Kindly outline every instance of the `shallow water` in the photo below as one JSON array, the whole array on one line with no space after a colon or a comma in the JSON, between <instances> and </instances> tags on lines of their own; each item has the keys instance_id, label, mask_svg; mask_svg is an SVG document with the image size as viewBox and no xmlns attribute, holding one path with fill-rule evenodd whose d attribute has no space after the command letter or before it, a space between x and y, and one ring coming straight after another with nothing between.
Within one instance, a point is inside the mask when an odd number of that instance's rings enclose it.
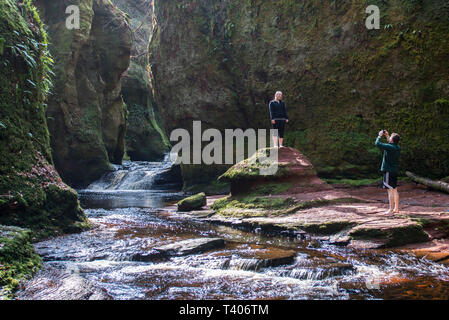
<instances>
[{"instance_id":1,"label":"shallow water","mask_svg":"<svg viewBox=\"0 0 449 320\"><path fill-rule=\"evenodd\" d=\"M155 191L85 190L80 192L81 202L95 228L81 234L69 235L38 243L34 247L45 259L45 265L54 269L68 269L103 289L114 299L449 299L449 268L408 254L382 250L357 250L333 246L314 240L305 240L252 233L189 219L167 207L181 197L180 193L172 191ZM143 254L158 246L200 237L218 237L226 240L225 247L208 251L204 253L172 258L154 262L133 261L137 255ZM262 267L259 261L292 250L295 256L293 263L274 267ZM33 298L33 294L26 289L21 292L21 298ZM39 277L50 276L43 271L34 281L39 285Z\"/></svg>"}]
</instances>

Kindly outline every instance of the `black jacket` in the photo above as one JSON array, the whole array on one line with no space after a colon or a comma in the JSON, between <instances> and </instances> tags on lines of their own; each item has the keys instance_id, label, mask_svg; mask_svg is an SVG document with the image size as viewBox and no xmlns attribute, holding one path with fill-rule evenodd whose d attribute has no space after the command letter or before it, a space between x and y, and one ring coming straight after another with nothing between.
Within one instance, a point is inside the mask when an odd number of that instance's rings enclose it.
<instances>
[{"instance_id":1,"label":"black jacket","mask_svg":"<svg viewBox=\"0 0 449 320\"><path fill-rule=\"evenodd\" d=\"M271 120L276 119L287 119L288 121L288 116L286 110L285 104L284 101L277 102L276 100L272 100L269 104L269 106L270 116Z\"/></svg>"}]
</instances>

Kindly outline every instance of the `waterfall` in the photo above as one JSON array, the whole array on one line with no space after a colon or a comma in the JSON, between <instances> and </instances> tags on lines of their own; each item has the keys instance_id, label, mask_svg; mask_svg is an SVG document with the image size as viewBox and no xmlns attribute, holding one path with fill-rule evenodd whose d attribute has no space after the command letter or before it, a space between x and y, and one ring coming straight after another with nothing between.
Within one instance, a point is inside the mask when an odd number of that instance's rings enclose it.
<instances>
[{"instance_id":1,"label":"waterfall","mask_svg":"<svg viewBox=\"0 0 449 320\"><path fill-rule=\"evenodd\" d=\"M122 191L151 190L156 189L162 185L164 187L169 187L175 185L179 185L181 179L175 168L170 160L169 154L166 154L163 161L159 162L155 162L137 161L133 162L124 160L122 165L114 165L114 170L106 173L98 180L94 182L87 187L87 190L99 191L102 190L118 190Z\"/></svg>"}]
</instances>

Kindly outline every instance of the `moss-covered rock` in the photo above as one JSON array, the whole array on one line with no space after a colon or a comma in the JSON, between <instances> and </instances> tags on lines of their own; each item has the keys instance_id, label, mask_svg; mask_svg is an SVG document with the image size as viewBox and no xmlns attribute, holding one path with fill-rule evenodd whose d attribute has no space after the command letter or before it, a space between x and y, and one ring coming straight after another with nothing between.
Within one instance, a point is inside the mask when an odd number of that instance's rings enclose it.
<instances>
[{"instance_id":1,"label":"moss-covered rock","mask_svg":"<svg viewBox=\"0 0 449 320\"><path fill-rule=\"evenodd\" d=\"M333 189L323 181L318 178L311 162L302 154L298 150L291 148L287 148L273 149L268 148L259 150L249 158L242 161L233 166L217 179L220 181L230 182L232 195L236 195L248 193L254 193L258 190L263 191L264 186L271 185L272 191L290 190L296 193L327 190ZM276 152L275 156L260 156L263 154L268 155L274 151ZM289 188L285 189L286 186L290 186Z\"/></svg>"},{"instance_id":2,"label":"moss-covered rock","mask_svg":"<svg viewBox=\"0 0 449 320\"><path fill-rule=\"evenodd\" d=\"M417 243L429 241L429 235L425 232L420 224L410 221L397 221L397 223L392 223L392 221L376 221L372 222L368 222L355 227L348 233L350 237L355 240L368 240L377 239L384 240L387 247L394 247L412 243Z\"/></svg>"},{"instance_id":3,"label":"moss-covered rock","mask_svg":"<svg viewBox=\"0 0 449 320\"><path fill-rule=\"evenodd\" d=\"M53 166L48 130L45 115L45 103L51 85L50 75L53 60L47 49L47 36L37 10L32 6L31 1L18 1L9 0L0 2L0 42L2 42L0 72L0 224L21 226L31 228L35 233L36 238L58 233L84 230L88 223L87 219L79 204L76 192L63 183Z\"/></svg>"},{"instance_id":4,"label":"moss-covered rock","mask_svg":"<svg viewBox=\"0 0 449 320\"><path fill-rule=\"evenodd\" d=\"M178 202L177 207L178 205L178 211L190 211L199 209L205 206L207 201L205 193L198 193L198 194L188 197Z\"/></svg>"},{"instance_id":5,"label":"moss-covered rock","mask_svg":"<svg viewBox=\"0 0 449 320\"><path fill-rule=\"evenodd\" d=\"M20 281L28 278L36 272L41 266L41 259L35 252L34 248L31 244L31 230L8 226L4 226L0 225L0 300L11 298Z\"/></svg>"},{"instance_id":6,"label":"moss-covered rock","mask_svg":"<svg viewBox=\"0 0 449 320\"><path fill-rule=\"evenodd\" d=\"M449 80L449 43L447 39L449 4L444 0L405 1L399 0L368 2L379 6L382 14L380 30L367 30L365 23L367 2L363 0L349 1L272 1L258 0L244 1L228 0L213 2L205 0L187 1L155 1L154 17L157 24L150 46L150 57L156 103L163 107L161 111L167 130L178 128L190 129L192 120L200 120L215 128L270 128L268 104L276 90L283 90L290 120L286 129L286 144L300 150L311 160L320 176L335 179L349 178L353 179L378 177L381 153L373 144L377 133L382 128L402 135L401 167L425 176L443 177L449 175ZM214 179L218 173L211 170L204 174L196 167L197 174ZM179 32L179 25L183 26L188 32Z\"/></svg>"},{"instance_id":7,"label":"moss-covered rock","mask_svg":"<svg viewBox=\"0 0 449 320\"><path fill-rule=\"evenodd\" d=\"M121 78L129 65L132 36L125 14L118 9L108 0L66 0L62 1L38 0L37 3L43 20L48 26L51 42L49 48L55 60L55 87L48 103L47 114L55 165L65 182L76 187L82 187L99 178L103 173L111 168L110 162L120 164L124 154L127 110L121 95ZM80 29L69 30L64 23L68 15L64 14L68 5L78 5L80 10Z\"/></svg>"}]
</instances>

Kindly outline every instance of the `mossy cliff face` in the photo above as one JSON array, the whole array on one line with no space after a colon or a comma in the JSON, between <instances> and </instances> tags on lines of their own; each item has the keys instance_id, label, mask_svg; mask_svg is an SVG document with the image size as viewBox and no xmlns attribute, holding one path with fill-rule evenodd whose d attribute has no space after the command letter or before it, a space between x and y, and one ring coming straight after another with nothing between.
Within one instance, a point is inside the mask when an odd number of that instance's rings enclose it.
<instances>
[{"instance_id":1,"label":"mossy cliff face","mask_svg":"<svg viewBox=\"0 0 449 320\"><path fill-rule=\"evenodd\" d=\"M79 205L77 193L62 182L53 166L47 125L45 115L45 102L49 88L50 71L52 60L47 49L47 37L37 11L29 1L6 0L0 2L0 149L0 224L28 227L36 231L36 237L42 237L51 234L83 230L87 224L87 219Z\"/></svg>"},{"instance_id":2,"label":"mossy cliff face","mask_svg":"<svg viewBox=\"0 0 449 320\"><path fill-rule=\"evenodd\" d=\"M150 46L150 59L155 95L168 131L178 127L190 128L192 120L201 120L210 127L223 128L270 128L268 105L276 90L283 90L290 120L287 129L286 144L298 149L308 157L322 177L339 178L345 177L354 178L376 176L380 166L381 152L373 145L378 131L383 128L402 135L401 168L416 172L426 176L447 176L449 168L449 42L447 37L449 26L449 4L445 0L335 1L305 0L301 1L228 0L217 2L202 0L180 1L156 1L154 13L157 24ZM369 30L365 27L366 7L372 4L378 5L381 13L381 30Z\"/></svg>"},{"instance_id":3,"label":"mossy cliff face","mask_svg":"<svg viewBox=\"0 0 449 320\"><path fill-rule=\"evenodd\" d=\"M132 1L122 0L111 1L130 16L130 26L134 32L133 35L133 45L131 51L131 58L130 65L123 80L122 87L123 98L128 108L129 113L128 120L128 127L126 135L126 152L131 160L140 161L146 160L148 161L161 160L165 152L169 151L169 142L162 127L158 109L154 101L150 87L150 76L148 70L148 48L149 40L152 29L152 0L136 0Z\"/></svg>"},{"instance_id":4,"label":"mossy cliff face","mask_svg":"<svg viewBox=\"0 0 449 320\"><path fill-rule=\"evenodd\" d=\"M65 0L61 1L39 0L37 2L42 18L47 25L51 40L50 49L55 61L55 87L49 100L47 113L55 164L63 179L72 186L82 187L97 179L106 171L110 169L110 162L120 164L124 154L127 110L121 95L121 77L129 65L131 42L131 32L125 15L108 0ZM66 28L66 8L70 5L78 5L80 9L80 29L70 30Z\"/></svg>"}]
</instances>

